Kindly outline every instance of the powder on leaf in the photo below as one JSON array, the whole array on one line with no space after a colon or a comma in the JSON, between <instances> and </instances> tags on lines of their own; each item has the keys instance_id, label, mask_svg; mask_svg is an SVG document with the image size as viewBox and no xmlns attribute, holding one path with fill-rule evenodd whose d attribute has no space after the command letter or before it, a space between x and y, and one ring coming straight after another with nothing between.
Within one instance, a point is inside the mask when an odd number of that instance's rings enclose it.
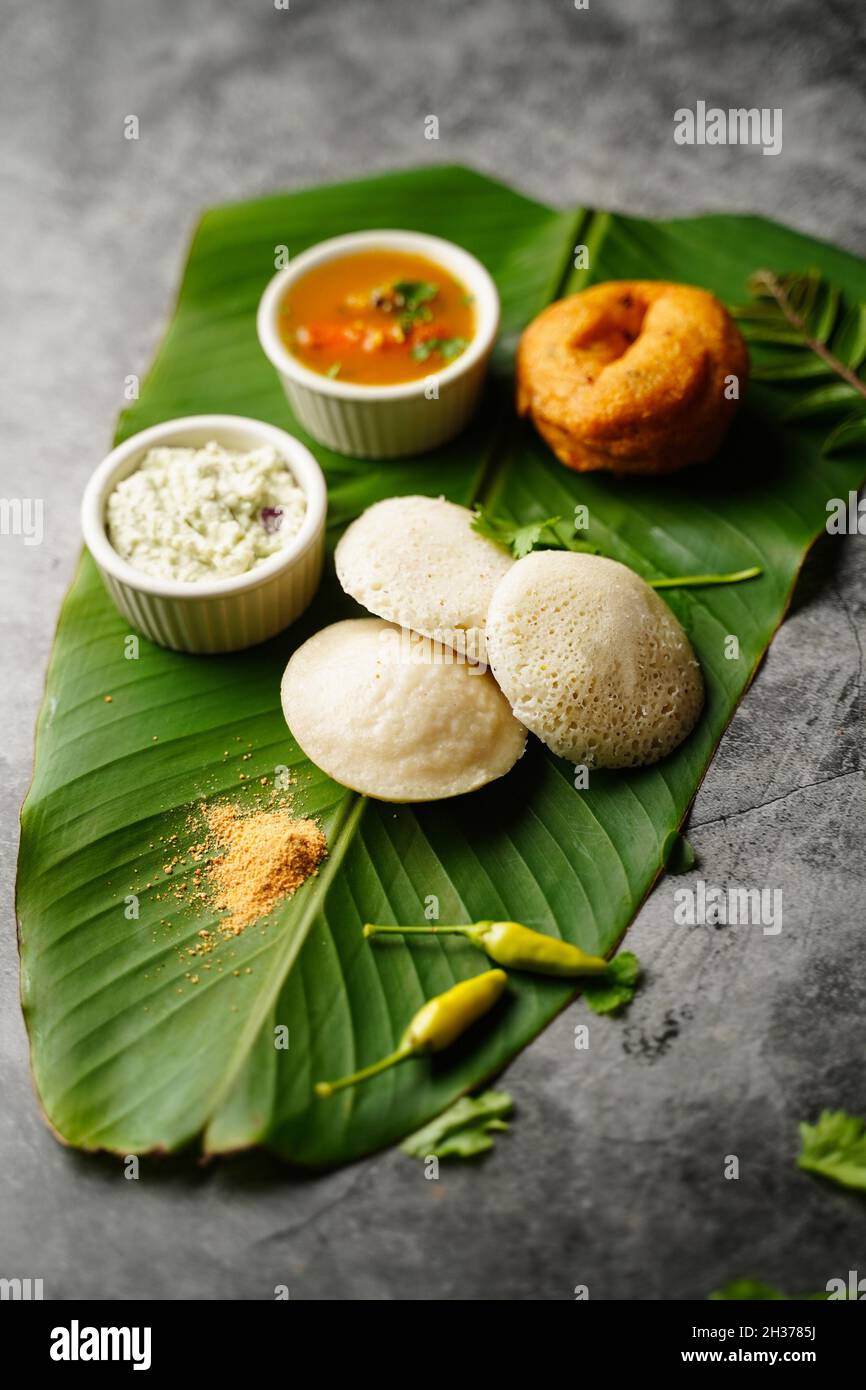
<instances>
[{"instance_id":1,"label":"powder on leaf","mask_svg":"<svg viewBox=\"0 0 866 1390\"><path fill-rule=\"evenodd\" d=\"M220 804L203 810L208 824L211 843L222 851L210 864L207 871L209 886L215 907L228 913L220 925L222 935L232 936L267 914L281 901L291 896L317 868L327 851L326 839L320 827L312 820L293 817L284 809L258 811L245 815L235 806Z\"/></svg>"}]
</instances>

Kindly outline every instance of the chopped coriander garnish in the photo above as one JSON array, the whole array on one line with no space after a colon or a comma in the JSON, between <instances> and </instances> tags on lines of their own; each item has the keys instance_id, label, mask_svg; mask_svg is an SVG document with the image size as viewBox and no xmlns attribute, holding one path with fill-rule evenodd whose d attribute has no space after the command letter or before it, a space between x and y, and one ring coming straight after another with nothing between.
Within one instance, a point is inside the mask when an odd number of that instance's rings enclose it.
<instances>
[{"instance_id":1,"label":"chopped coriander garnish","mask_svg":"<svg viewBox=\"0 0 866 1390\"><path fill-rule=\"evenodd\" d=\"M445 359L449 360L457 356L464 350L467 345L466 339L455 337L450 339L440 340L439 350Z\"/></svg>"},{"instance_id":2,"label":"chopped coriander garnish","mask_svg":"<svg viewBox=\"0 0 866 1390\"><path fill-rule=\"evenodd\" d=\"M427 360L433 352L437 350L438 346L438 339L431 338L413 345L411 352L413 359L419 362L423 362Z\"/></svg>"},{"instance_id":3,"label":"chopped coriander garnish","mask_svg":"<svg viewBox=\"0 0 866 1390\"><path fill-rule=\"evenodd\" d=\"M411 348L411 355L417 362L425 362L434 352L438 352L446 361L453 359L461 353L467 345L465 339L455 337L450 339L430 338L416 344Z\"/></svg>"},{"instance_id":4,"label":"chopped coriander garnish","mask_svg":"<svg viewBox=\"0 0 866 1390\"><path fill-rule=\"evenodd\" d=\"M341 368L341 363L335 361L329 368L326 374L329 378L335 378L339 375Z\"/></svg>"},{"instance_id":5,"label":"chopped coriander garnish","mask_svg":"<svg viewBox=\"0 0 866 1390\"><path fill-rule=\"evenodd\" d=\"M404 333L409 334L416 323L429 322L433 319L432 310L426 305L421 305L417 310L402 312L400 318L400 326Z\"/></svg>"},{"instance_id":6,"label":"chopped coriander garnish","mask_svg":"<svg viewBox=\"0 0 866 1390\"><path fill-rule=\"evenodd\" d=\"M438 285L432 282L414 281L398 281L391 287L400 308L404 308L410 313L414 313L423 305L428 303L438 295L439 289Z\"/></svg>"}]
</instances>

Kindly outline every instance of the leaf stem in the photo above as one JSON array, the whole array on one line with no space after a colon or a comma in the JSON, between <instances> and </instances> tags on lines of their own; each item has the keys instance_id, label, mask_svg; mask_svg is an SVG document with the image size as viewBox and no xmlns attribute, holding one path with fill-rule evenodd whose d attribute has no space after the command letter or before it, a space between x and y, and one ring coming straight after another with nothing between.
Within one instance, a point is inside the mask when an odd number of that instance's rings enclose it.
<instances>
[{"instance_id":1,"label":"leaf stem","mask_svg":"<svg viewBox=\"0 0 866 1390\"><path fill-rule=\"evenodd\" d=\"M803 335L804 344L816 355L823 360L832 371L839 376L861 396L866 398L866 384L819 340L809 333L805 319L792 308L784 288L774 273L764 270L756 273L754 280L765 287L777 303L787 321Z\"/></svg>"},{"instance_id":2,"label":"leaf stem","mask_svg":"<svg viewBox=\"0 0 866 1390\"><path fill-rule=\"evenodd\" d=\"M370 937L374 935L391 934L407 935L412 934L452 934L471 935L475 929L470 926L412 926L408 927L394 926L386 926L368 923L363 928L364 937Z\"/></svg>"},{"instance_id":3,"label":"leaf stem","mask_svg":"<svg viewBox=\"0 0 866 1390\"><path fill-rule=\"evenodd\" d=\"M723 574L709 574L674 577L647 581L649 586L656 589L678 587L697 587L722 584L737 583L760 576L763 572L761 567L755 566L740 571Z\"/></svg>"},{"instance_id":4,"label":"leaf stem","mask_svg":"<svg viewBox=\"0 0 866 1390\"><path fill-rule=\"evenodd\" d=\"M366 1067L332 1082L320 1082L316 1084L315 1091L318 1096L324 1098L330 1097L336 1092L356 1084L378 1074L412 1055L413 1049L411 1043L402 1043L395 1051L376 1062Z\"/></svg>"}]
</instances>

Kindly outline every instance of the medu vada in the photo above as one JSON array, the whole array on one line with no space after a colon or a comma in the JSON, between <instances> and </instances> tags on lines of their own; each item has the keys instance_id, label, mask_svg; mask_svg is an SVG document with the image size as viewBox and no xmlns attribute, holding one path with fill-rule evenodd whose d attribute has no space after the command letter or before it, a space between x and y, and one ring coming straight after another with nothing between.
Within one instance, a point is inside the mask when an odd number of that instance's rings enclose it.
<instances>
[{"instance_id":1,"label":"medu vada","mask_svg":"<svg viewBox=\"0 0 866 1390\"><path fill-rule=\"evenodd\" d=\"M517 355L517 409L531 420L562 463L576 471L611 470L622 473L661 474L709 459L717 450L739 404L748 380L749 360L745 341L724 306L711 294L699 288L661 281L610 281L551 304L530 323L520 338Z\"/></svg>"}]
</instances>

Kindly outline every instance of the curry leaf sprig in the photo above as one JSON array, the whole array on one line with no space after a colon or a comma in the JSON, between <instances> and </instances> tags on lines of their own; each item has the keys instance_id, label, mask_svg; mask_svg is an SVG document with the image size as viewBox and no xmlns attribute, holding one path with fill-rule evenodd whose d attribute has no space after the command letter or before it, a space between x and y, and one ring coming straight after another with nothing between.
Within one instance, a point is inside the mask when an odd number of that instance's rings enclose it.
<instances>
[{"instance_id":1,"label":"curry leaf sprig","mask_svg":"<svg viewBox=\"0 0 866 1390\"><path fill-rule=\"evenodd\" d=\"M845 303L839 289L826 281L818 270L783 274L761 268L749 278L750 301L731 310L748 342L776 349L753 363L753 379L784 384L816 383L794 400L785 418L792 421L825 418L836 423L823 446L826 454L866 441L866 385L862 373L866 357L866 303Z\"/></svg>"},{"instance_id":2,"label":"curry leaf sprig","mask_svg":"<svg viewBox=\"0 0 866 1390\"><path fill-rule=\"evenodd\" d=\"M511 551L515 559L521 559L536 549L557 549L597 555L602 554L601 549L592 543L578 539L575 533L563 534L563 517L553 516L542 520L520 524L494 515L478 503L471 525L474 531ZM699 587L737 583L759 577L763 572L760 566L752 566L734 572L667 577L645 580L649 586L658 589L666 588Z\"/></svg>"}]
</instances>

